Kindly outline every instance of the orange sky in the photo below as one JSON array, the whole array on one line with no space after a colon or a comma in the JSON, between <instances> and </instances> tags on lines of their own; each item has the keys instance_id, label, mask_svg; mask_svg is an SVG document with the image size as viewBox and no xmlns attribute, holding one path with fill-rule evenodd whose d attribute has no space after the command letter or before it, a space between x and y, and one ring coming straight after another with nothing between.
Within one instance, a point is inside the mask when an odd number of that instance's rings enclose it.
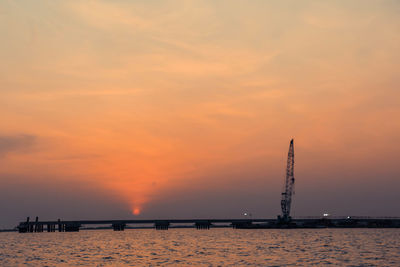
<instances>
[{"instance_id":1,"label":"orange sky","mask_svg":"<svg viewBox=\"0 0 400 267\"><path fill-rule=\"evenodd\" d=\"M156 201L186 193L248 189L243 194L249 194L263 185L278 186L267 189L279 196L280 185L283 181L285 158L290 138L295 137L297 189L300 200L302 191L350 183L368 200L367 191L383 183L394 195L399 190L397 161L400 145L400 70L400 4L396 1L287 1L9 1L0 2L0 126L0 187L10 183L9 176L19 176L21 181L46 186L45 176L61 186L67 183L89 184L130 207L128 212L146 213ZM367 184L362 190L356 183Z\"/></svg>"}]
</instances>

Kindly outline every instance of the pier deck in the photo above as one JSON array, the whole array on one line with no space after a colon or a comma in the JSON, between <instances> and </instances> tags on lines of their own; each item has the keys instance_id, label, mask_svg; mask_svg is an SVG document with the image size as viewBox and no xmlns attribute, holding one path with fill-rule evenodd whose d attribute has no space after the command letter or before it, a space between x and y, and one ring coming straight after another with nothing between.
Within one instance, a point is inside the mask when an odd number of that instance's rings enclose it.
<instances>
[{"instance_id":1,"label":"pier deck","mask_svg":"<svg viewBox=\"0 0 400 267\"><path fill-rule=\"evenodd\" d=\"M172 225L189 224L198 229L209 229L215 226L215 224L224 224L233 228L244 229L270 229L293 228L384 228L400 228L400 218L394 217L382 217L378 218L368 217L334 217L330 218L324 217L312 217L292 219L289 223L281 223L274 219L169 219L147 220L72 220L64 221L60 220L54 221L39 221L37 216L35 221L29 221L29 217L25 222L19 222L18 229L20 233L35 232L43 232L46 225L46 232L71 232L78 231L84 225L110 225L116 231L123 231L127 225L153 225L156 230L167 230Z\"/></svg>"}]
</instances>

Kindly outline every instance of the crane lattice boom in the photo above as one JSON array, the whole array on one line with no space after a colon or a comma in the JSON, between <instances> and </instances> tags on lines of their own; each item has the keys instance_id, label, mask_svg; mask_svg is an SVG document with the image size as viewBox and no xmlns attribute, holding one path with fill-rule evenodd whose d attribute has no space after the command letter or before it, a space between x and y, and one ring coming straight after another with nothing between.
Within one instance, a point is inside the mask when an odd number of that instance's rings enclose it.
<instances>
[{"instance_id":1,"label":"crane lattice boom","mask_svg":"<svg viewBox=\"0 0 400 267\"><path fill-rule=\"evenodd\" d=\"M294 175L294 149L293 138L290 143L287 161L286 177L285 179L284 190L282 193L281 205L282 213L282 220L285 221L289 221L290 219L290 212L292 196L294 193L294 180L295 182Z\"/></svg>"}]
</instances>

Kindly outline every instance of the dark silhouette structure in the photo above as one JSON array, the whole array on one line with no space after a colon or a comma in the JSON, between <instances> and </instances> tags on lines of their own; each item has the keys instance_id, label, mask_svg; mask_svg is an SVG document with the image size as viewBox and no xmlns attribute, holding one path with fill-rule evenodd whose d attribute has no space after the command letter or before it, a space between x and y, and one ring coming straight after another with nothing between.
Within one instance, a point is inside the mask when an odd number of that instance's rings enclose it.
<instances>
[{"instance_id":1,"label":"dark silhouette structure","mask_svg":"<svg viewBox=\"0 0 400 267\"><path fill-rule=\"evenodd\" d=\"M293 138L290 142L289 150L288 152L287 165L286 174L283 193L281 193L282 197L281 202L282 215L278 217L278 221L284 223L288 223L291 221L290 212L291 206L292 196L294 193L294 184L295 180L294 175L294 149Z\"/></svg>"}]
</instances>

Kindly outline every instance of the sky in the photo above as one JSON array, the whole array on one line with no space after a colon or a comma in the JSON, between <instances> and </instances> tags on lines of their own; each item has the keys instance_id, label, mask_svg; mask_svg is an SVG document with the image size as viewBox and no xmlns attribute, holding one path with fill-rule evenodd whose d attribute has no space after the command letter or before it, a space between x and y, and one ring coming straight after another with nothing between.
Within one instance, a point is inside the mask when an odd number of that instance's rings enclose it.
<instances>
[{"instance_id":1,"label":"sky","mask_svg":"<svg viewBox=\"0 0 400 267\"><path fill-rule=\"evenodd\" d=\"M292 217L325 214L340 215L400 216L400 172L398 168L398 156L400 152L400 3L394 0L314 1L209 0L197 1L127 1L123 0L107 1L0 0L0 228L12 227L29 216L44 219L78 219L243 218L244 211L258 218L275 218L280 212L280 197L284 179L289 141L294 138L296 191L293 199Z\"/></svg>"}]
</instances>

